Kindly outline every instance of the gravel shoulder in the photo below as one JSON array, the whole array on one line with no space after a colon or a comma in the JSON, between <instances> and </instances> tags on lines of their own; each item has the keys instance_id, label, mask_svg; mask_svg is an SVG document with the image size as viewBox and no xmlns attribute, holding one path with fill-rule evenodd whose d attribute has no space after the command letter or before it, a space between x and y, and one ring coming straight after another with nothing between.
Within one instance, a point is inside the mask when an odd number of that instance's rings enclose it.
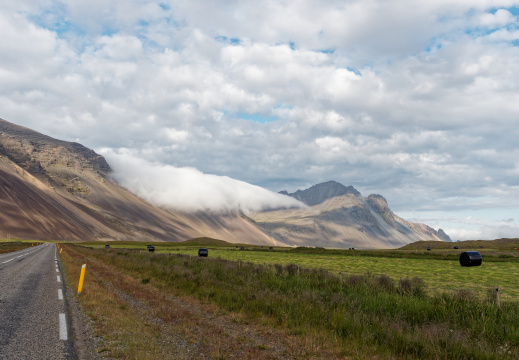
<instances>
[{"instance_id":1,"label":"gravel shoulder","mask_svg":"<svg viewBox=\"0 0 519 360\"><path fill-rule=\"evenodd\" d=\"M69 336L72 341L74 357L80 360L100 360L101 358L96 350L96 346L100 341L99 337L94 336L94 329L95 325L89 317L85 315L82 308L77 299L77 288L73 289L69 282L64 279L64 288L67 312L69 316L67 317L68 321Z\"/></svg>"}]
</instances>

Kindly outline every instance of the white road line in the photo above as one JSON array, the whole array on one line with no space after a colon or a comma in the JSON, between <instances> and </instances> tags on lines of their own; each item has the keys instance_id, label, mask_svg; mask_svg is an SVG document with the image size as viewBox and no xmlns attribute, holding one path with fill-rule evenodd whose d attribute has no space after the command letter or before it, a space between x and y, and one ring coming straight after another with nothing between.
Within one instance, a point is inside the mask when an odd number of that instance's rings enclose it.
<instances>
[{"instance_id":1,"label":"white road line","mask_svg":"<svg viewBox=\"0 0 519 360\"><path fill-rule=\"evenodd\" d=\"M60 269L56 268L56 272L59 272L59 270Z\"/></svg>"},{"instance_id":2,"label":"white road line","mask_svg":"<svg viewBox=\"0 0 519 360\"><path fill-rule=\"evenodd\" d=\"M61 281L61 280L60 276L57 276L57 282L60 283Z\"/></svg>"},{"instance_id":3,"label":"white road line","mask_svg":"<svg viewBox=\"0 0 519 360\"><path fill-rule=\"evenodd\" d=\"M66 320L66 318L64 313L60 313L59 316L59 336L60 340L67 340L68 338Z\"/></svg>"},{"instance_id":4,"label":"white road line","mask_svg":"<svg viewBox=\"0 0 519 360\"><path fill-rule=\"evenodd\" d=\"M58 298L59 300L63 300L63 294L62 289L58 289Z\"/></svg>"}]
</instances>

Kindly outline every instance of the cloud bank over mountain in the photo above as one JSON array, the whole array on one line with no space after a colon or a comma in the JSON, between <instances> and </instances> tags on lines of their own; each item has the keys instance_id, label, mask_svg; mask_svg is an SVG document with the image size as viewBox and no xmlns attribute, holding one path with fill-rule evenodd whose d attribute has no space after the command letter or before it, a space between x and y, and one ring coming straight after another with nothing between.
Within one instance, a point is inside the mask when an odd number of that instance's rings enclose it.
<instances>
[{"instance_id":1,"label":"cloud bank over mountain","mask_svg":"<svg viewBox=\"0 0 519 360\"><path fill-rule=\"evenodd\" d=\"M125 154L118 154L108 151L103 151L104 155L108 160L114 172L112 175L117 182L127 189L155 205L188 212L206 211L225 212L242 210L246 214L252 211L258 211L281 208L305 208L304 204L290 197L269 191L263 188L224 176L205 174L194 168L179 168L169 165L154 163Z\"/></svg>"},{"instance_id":2,"label":"cloud bank over mountain","mask_svg":"<svg viewBox=\"0 0 519 360\"><path fill-rule=\"evenodd\" d=\"M284 189L292 191L331 179L355 186L363 193L383 193L396 212L411 212L418 218L427 218L438 211L456 220L450 223L461 235L481 228L481 235L491 239L500 233L464 221L470 212L485 209L487 218L506 209L509 228L519 230L519 154L517 116L519 109L519 0L448 1L314 0L262 1L167 1L5 0L0 5L0 82L0 116L7 120L94 148L131 149L137 157L181 168L192 167L206 174L226 176L277 191ZM502 229L504 224L496 220L491 228Z\"/></svg>"}]
</instances>

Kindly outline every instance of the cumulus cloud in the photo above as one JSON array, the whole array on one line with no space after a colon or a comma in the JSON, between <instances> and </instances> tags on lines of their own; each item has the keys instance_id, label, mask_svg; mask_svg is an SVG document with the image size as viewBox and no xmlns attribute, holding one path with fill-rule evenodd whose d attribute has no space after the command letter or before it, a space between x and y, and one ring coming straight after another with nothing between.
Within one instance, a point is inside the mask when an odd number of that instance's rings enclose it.
<instances>
[{"instance_id":1,"label":"cumulus cloud","mask_svg":"<svg viewBox=\"0 0 519 360\"><path fill-rule=\"evenodd\" d=\"M225 212L241 210L247 214L251 211L257 211L280 208L306 207L302 203L290 197L280 194L240 181L224 176L205 174L194 168L180 168L169 165L154 163L125 154L117 154L108 150L103 152L114 171L112 175L122 186L153 204L172 209L190 212L203 211Z\"/></svg>"},{"instance_id":2,"label":"cumulus cloud","mask_svg":"<svg viewBox=\"0 0 519 360\"><path fill-rule=\"evenodd\" d=\"M493 29L493 28L505 26L516 21L515 17L507 10L503 9L499 9L494 13L483 13L478 16L478 21L479 25Z\"/></svg>"},{"instance_id":3,"label":"cumulus cloud","mask_svg":"<svg viewBox=\"0 0 519 360\"><path fill-rule=\"evenodd\" d=\"M0 83L0 117L62 139L76 141L93 148L131 149L133 155L151 162L174 165L176 169L197 168L203 174L226 176L274 190L294 190L332 179L355 186L364 193L382 193L396 211L462 208L472 210L484 205L472 201L449 201L455 197L471 200L486 194L492 199L490 209L503 208L503 200L518 202L517 181L519 90L519 27L516 0L448 1L373 0L323 1L300 0L252 2L170 1L63 1L5 0L0 5Z\"/></svg>"}]
</instances>

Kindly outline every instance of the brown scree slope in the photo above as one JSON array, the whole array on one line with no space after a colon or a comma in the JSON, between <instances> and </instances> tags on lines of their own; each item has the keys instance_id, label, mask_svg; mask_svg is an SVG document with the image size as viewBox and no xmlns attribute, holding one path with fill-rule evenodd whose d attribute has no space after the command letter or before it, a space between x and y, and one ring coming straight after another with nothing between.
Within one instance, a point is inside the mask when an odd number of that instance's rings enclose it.
<instances>
[{"instance_id":1,"label":"brown scree slope","mask_svg":"<svg viewBox=\"0 0 519 360\"><path fill-rule=\"evenodd\" d=\"M278 243L251 222L235 213L218 214L208 213L188 214L155 207L119 186L109 178L111 169L102 156L79 144L58 140L0 119L0 238L10 234L14 237L30 239L76 240L129 240L152 241L180 241L203 236L224 239L229 242L273 245Z\"/></svg>"}]
</instances>

